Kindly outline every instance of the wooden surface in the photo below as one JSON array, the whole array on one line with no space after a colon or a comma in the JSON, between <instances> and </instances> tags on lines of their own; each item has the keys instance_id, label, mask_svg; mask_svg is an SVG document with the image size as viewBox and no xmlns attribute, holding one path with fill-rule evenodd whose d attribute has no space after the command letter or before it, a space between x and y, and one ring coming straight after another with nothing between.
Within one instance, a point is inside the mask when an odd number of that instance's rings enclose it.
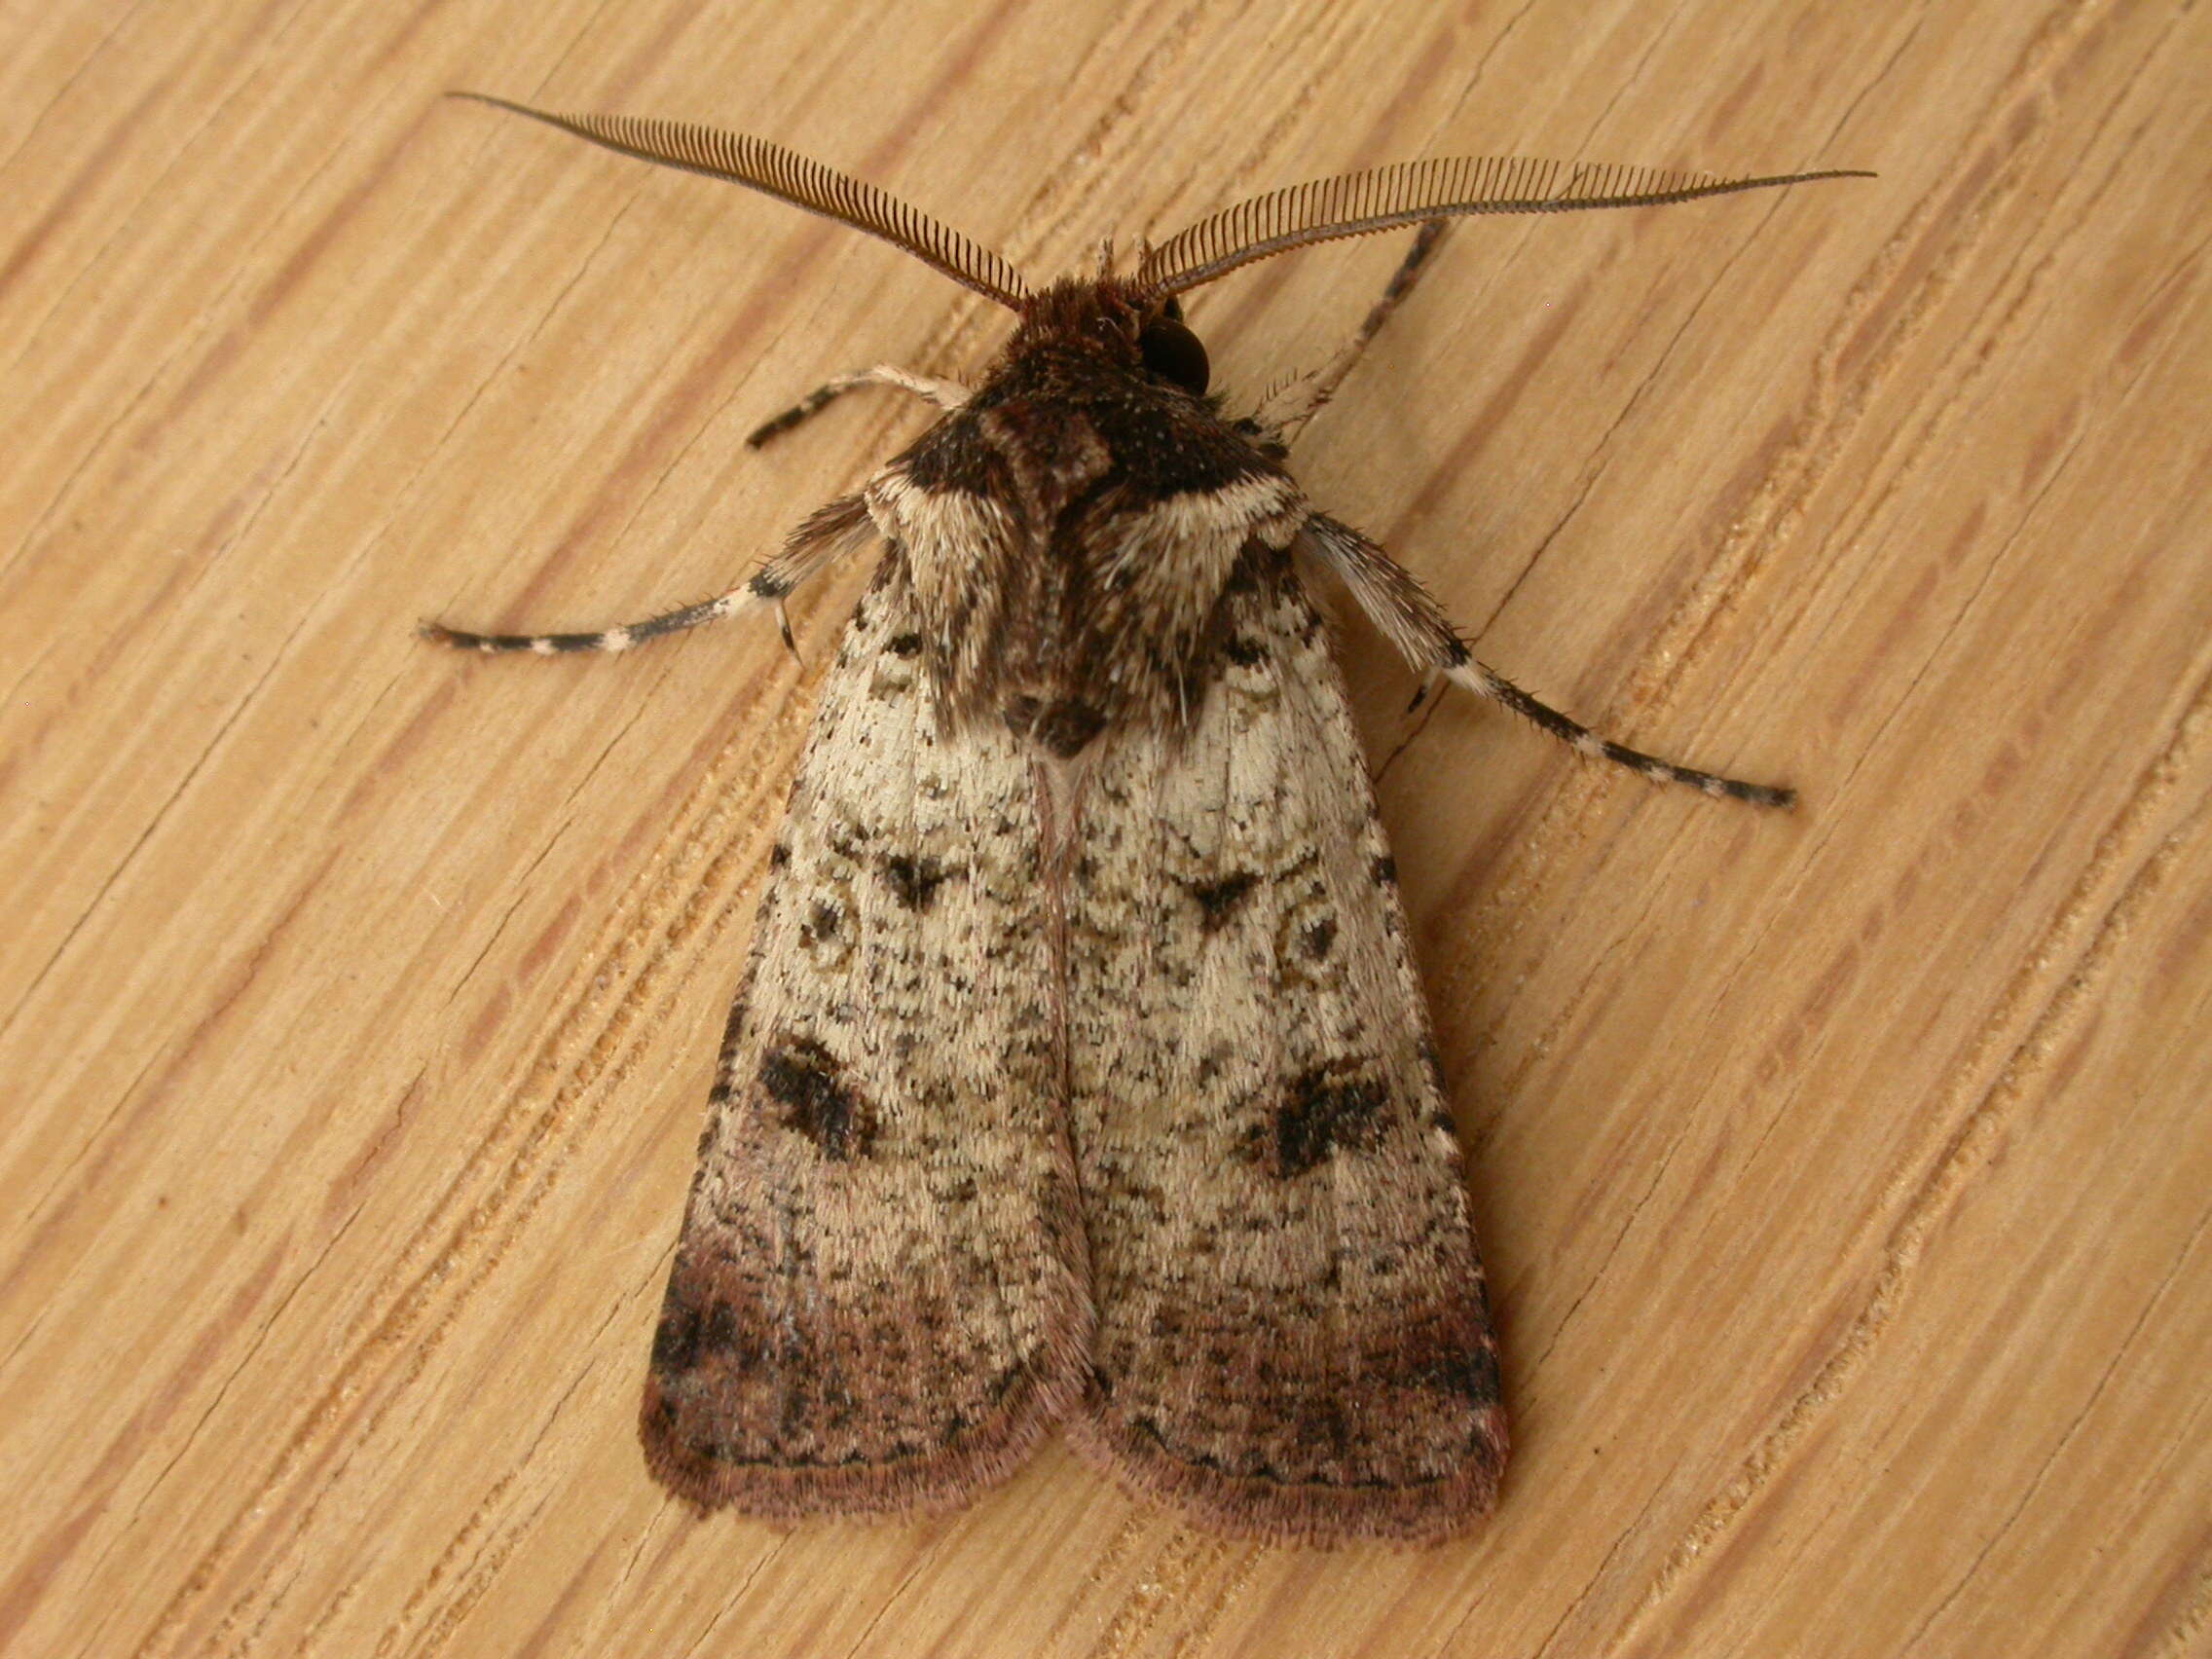
<instances>
[{"instance_id":1,"label":"wooden surface","mask_svg":"<svg viewBox=\"0 0 2212 1659\"><path fill-rule=\"evenodd\" d=\"M76 5L0 11L0 1084L1 1647L11 1655L2175 1655L2212 1652L2212 29L2201 7L2040 0L1843 9L1776 3L902 5L841 18L766 2ZM1297 457L1314 497L1394 546L1504 671L1633 742L1804 791L1795 817L1760 816L1592 769L1479 706L1405 715L1412 682L1363 628L1345 635L1462 1124L1504 1342L1517 1456L1489 1528L1438 1550L1312 1556L1194 1534L1050 1448L966 1515L878 1528L696 1523L645 1480L631 1422L713 1057L812 683L763 628L697 636L621 660L473 662L420 645L415 620L563 626L621 619L719 588L924 417L874 393L757 458L741 434L825 375L888 357L957 375L1000 337L1000 317L897 254L759 199L635 166L434 94L453 86L735 125L849 166L1047 274L1259 189L1396 158L1491 150L1727 168L1872 166L1880 180L1660 211L1467 225ZM1322 359L1398 254L1382 243L1313 252L1221 283L1193 308L1226 384L1249 392ZM858 568L794 614L807 661L826 656Z\"/></svg>"}]
</instances>

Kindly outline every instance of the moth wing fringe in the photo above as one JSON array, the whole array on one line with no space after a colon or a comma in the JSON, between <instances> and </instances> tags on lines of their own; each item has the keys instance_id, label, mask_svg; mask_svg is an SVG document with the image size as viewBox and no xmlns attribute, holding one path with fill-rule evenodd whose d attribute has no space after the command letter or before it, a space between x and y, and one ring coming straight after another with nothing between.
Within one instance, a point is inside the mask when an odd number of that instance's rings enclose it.
<instances>
[{"instance_id":1,"label":"moth wing fringe","mask_svg":"<svg viewBox=\"0 0 2212 1659\"><path fill-rule=\"evenodd\" d=\"M1509 1449L1502 1409L1497 1410L1492 1459L1468 1464L1459 1474L1428 1486L1357 1492L1323 1484L1290 1489L1259 1480L1235 1481L1175 1458L1107 1419L1083 1413L1069 1420L1066 1441L1078 1458L1140 1500L1175 1506L1212 1530L1271 1543L1335 1548L1364 1541L1419 1548L1441 1543L1484 1519L1494 1508L1502 1467Z\"/></svg>"}]
</instances>

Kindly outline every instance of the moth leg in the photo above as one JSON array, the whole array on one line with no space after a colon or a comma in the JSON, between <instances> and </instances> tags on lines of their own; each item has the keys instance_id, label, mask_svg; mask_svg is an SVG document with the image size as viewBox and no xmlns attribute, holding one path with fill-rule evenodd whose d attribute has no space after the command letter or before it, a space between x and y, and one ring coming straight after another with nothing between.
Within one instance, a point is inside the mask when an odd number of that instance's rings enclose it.
<instances>
[{"instance_id":1,"label":"moth leg","mask_svg":"<svg viewBox=\"0 0 2212 1659\"><path fill-rule=\"evenodd\" d=\"M621 652L657 638L764 607L781 608L782 600L806 579L872 535L873 526L861 495L836 499L816 511L790 535L782 549L740 585L711 599L641 620L587 632L525 635L472 633L426 620L419 629L424 637L437 643L486 653L526 652L540 655L586 651Z\"/></svg>"},{"instance_id":2,"label":"moth leg","mask_svg":"<svg viewBox=\"0 0 2212 1659\"><path fill-rule=\"evenodd\" d=\"M1421 276L1448 225L1445 219L1423 221L1406 254L1354 333L1324 367L1287 387L1284 396L1296 398L1280 413L1264 413L1259 417L1286 445L1296 439L1318 411L1328 404L1391 315L1408 297Z\"/></svg>"},{"instance_id":3,"label":"moth leg","mask_svg":"<svg viewBox=\"0 0 2212 1659\"><path fill-rule=\"evenodd\" d=\"M1303 529L1303 543L1343 581L1377 626L1416 667L1435 673L1508 709L1579 753L1617 763L1652 781L1685 785L1711 796L1735 798L1765 806L1789 808L1795 800L1794 791L1722 777L1650 756L1604 738L1516 685L1475 658L1437 605L1416 579L1368 537L1324 514L1313 514Z\"/></svg>"},{"instance_id":4,"label":"moth leg","mask_svg":"<svg viewBox=\"0 0 2212 1659\"><path fill-rule=\"evenodd\" d=\"M881 364L829 381L789 409L757 426L745 440L748 447L756 449L806 421L846 392L869 385L886 385L909 391L947 411L959 408L972 393L955 382L921 375L891 364Z\"/></svg>"}]
</instances>

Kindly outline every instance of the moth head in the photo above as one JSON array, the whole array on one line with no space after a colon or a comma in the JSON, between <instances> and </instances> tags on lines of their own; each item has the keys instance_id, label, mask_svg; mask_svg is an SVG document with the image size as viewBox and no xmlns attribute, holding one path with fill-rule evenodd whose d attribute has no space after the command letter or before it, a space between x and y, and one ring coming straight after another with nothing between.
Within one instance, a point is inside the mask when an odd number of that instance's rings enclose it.
<instances>
[{"instance_id":1,"label":"moth head","mask_svg":"<svg viewBox=\"0 0 2212 1659\"><path fill-rule=\"evenodd\" d=\"M1851 169L1737 177L1636 167L1507 158L1458 157L1405 163L1272 192L1211 214L1143 253L1134 277L1102 276L1088 284L1144 371L1193 392L1203 392L1208 376L1205 350L1183 320L1178 296L1250 263L1304 246L1453 217L1649 205L1830 178L1874 176ZM1042 304L1078 284L1062 283L1036 295L1004 257L873 187L766 141L691 124L621 116L555 114L474 92L450 93L520 114L638 159L747 185L891 242L961 283L1034 321Z\"/></svg>"},{"instance_id":2,"label":"moth head","mask_svg":"<svg viewBox=\"0 0 2212 1659\"><path fill-rule=\"evenodd\" d=\"M1139 282L1104 275L1097 277L1071 277L1051 284L1023 301L1020 325L1008 349L1015 356L1040 348L1088 352L1120 371L1143 375L1201 397L1207 388L1209 367L1205 348L1184 319L1179 300Z\"/></svg>"}]
</instances>

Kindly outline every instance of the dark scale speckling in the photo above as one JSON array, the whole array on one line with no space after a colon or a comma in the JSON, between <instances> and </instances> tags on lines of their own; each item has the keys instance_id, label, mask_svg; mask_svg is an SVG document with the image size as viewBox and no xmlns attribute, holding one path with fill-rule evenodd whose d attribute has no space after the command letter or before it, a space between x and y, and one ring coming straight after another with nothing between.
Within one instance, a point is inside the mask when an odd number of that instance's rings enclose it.
<instances>
[{"instance_id":1,"label":"dark scale speckling","mask_svg":"<svg viewBox=\"0 0 2212 1659\"><path fill-rule=\"evenodd\" d=\"M1432 1088L1440 1098L1449 1098L1446 1076L1440 1052L1432 1036L1423 1035L1419 1047L1419 1053Z\"/></svg>"}]
</instances>

